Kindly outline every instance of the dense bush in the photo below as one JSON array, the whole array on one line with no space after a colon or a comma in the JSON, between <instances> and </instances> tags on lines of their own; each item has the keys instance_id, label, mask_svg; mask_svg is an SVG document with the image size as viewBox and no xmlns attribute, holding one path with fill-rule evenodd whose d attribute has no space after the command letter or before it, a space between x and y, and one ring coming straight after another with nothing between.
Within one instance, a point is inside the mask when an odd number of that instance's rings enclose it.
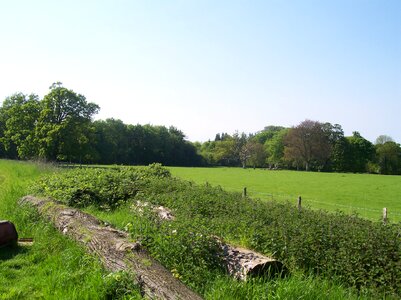
<instances>
[{"instance_id":1,"label":"dense bush","mask_svg":"<svg viewBox=\"0 0 401 300\"><path fill-rule=\"evenodd\" d=\"M215 234L225 239L273 256L283 261L290 270L308 270L326 277L334 277L346 284L362 291L371 290L381 293L401 294L401 226L397 224L383 224L362 219L354 215L350 216L339 213L332 214L322 211L313 211L305 208L300 212L290 203L265 202L244 198L238 193L228 193L220 188L208 185L200 186L171 177L169 173L157 164L147 169L95 170L76 170L42 180L37 191L57 198L67 203L77 205L98 204L103 207L115 207L130 200L146 201L171 208L176 216L176 221L149 226L148 231L141 231L144 242L158 259L170 266L180 265L185 266L180 270L175 270L178 276L186 272L189 265L202 271L213 267L216 263L215 247L206 237ZM187 279L196 280L196 273L190 273ZM85 189L85 197L76 193ZM131 230L134 234L139 231Z\"/></svg>"},{"instance_id":2,"label":"dense bush","mask_svg":"<svg viewBox=\"0 0 401 300\"><path fill-rule=\"evenodd\" d=\"M71 206L80 207L91 205L99 206L105 209L113 209L133 198L138 191L137 182L145 180L149 178L162 178L171 177L170 172L159 164L153 164L146 168L137 169L129 168L121 168L117 169L107 168L94 168L82 169L78 168L65 172L56 173L48 176L39 181L33 189L36 193L52 197Z\"/></svg>"}]
</instances>

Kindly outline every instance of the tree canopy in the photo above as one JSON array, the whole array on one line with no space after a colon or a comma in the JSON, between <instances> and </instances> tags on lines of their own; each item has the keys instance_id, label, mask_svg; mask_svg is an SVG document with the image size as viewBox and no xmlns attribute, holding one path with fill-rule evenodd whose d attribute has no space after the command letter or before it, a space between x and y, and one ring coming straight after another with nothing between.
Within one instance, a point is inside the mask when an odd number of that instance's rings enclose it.
<instances>
[{"instance_id":1,"label":"tree canopy","mask_svg":"<svg viewBox=\"0 0 401 300\"><path fill-rule=\"evenodd\" d=\"M5 99L0 109L0 153L1 157L24 159L42 159L52 161L57 161L114 164L148 164L154 162L159 162L168 165L201 165L203 161L201 156L197 154L196 149L191 143L185 140L185 136L181 131L174 127L167 128L162 126L124 124L121 120L112 119L93 121L93 117L100 109L98 105L87 101L84 96L64 87L60 82L51 85L49 92L40 101L37 95L25 95L21 93L17 93Z\"/></svg>"},{"instance_id":2,"label":"tree canopy","mask_svg":"<svg viewBox=\"0 0 401 300\"><path fill-rule=\"evenodd\" d=\"M183 132L175 127L133 124L126 124L119 119L93 120L100 108L97 104L87 101L84 95L79 94L57 82L51 85L47 94L41 100L37 95L31 94L15 93L4 100L0 108L0 157L15 159L41 159L45 160L85 163L143 165L157 162L167 165L196 166L222 166L261 167L344 172L371 172L383 174L401 174L401 146L387 135L380 135L373 144L355 131L352 136L345 136L341 125L308 120L290 128L273 125L266 126L259 132L248 134L238 131L230 135L225 132L217 133L213 141L191 143L187 141Z\"/></svg>"}]
</instances>

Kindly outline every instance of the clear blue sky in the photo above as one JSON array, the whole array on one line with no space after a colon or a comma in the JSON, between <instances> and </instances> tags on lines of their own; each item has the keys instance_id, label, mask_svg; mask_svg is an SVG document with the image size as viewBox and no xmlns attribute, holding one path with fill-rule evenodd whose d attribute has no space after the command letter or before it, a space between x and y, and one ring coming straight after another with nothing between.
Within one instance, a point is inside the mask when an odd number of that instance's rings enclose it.
<instances>
[{"instance_id":1,"label":"clear blue sky","mask_svg":"<svg viewBox=\"0 0 401 300\"><path fill-rule=\"evenodd\" d=\"M341 124L347 136L356 130L373 142L378 135L387 134L401 143L401 1L380 0L286 1L282 0L268 1L179 1L100 1L38 1L2 0L0 4L0 100L16 92L35 93L42 97L52 83L58 81L101 106L98 118L115 117L132 124L174 125L183 131L191 141L214 139L216 132L257 132L267 125L293 126L307 119Z\"/></svg>"}]
</instances>

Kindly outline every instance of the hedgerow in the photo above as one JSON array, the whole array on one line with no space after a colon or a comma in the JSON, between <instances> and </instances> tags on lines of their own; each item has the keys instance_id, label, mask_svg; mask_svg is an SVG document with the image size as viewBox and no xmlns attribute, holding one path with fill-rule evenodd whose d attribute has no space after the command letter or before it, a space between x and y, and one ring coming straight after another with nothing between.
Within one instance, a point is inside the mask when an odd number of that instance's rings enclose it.
<instances>
[{"instance_id":1,"label":"hedgerow","mask_svg":"<svg viewBox=\"0 0 401 300\"><path fill-rule=\"evenodd\" d=\"M329 278L334 277L349 286L357 289L362 293L368 290L376 294L401 295L401 224L383 224L362 219L355 215L345 215L339 212L331 213L304 208L300 211L290 203L264 202L244 197L238 193L227 192L220 188L208 185L200 186L190 182L173 178L167 170L156 164L146 168L126 168L118 170L78 169L42 179L35 188L36 193L53 197L70 205L80 206L95 205L101 209L114 209L140 200L167 207L173 210L177 220L167 223L152 221L146 230L140 231L128 228L137 237L142 238L143 242L157 258L172 269L188 283L198 287L206 271L212 269L218 271L216 257L217 249L208 237L216 235L228 241L248 247L281 260L292 271L307 271ZM186 269L199 270L198 275ZM155 217L144 215L150 220Z\"/></svg>"}]
</instances>

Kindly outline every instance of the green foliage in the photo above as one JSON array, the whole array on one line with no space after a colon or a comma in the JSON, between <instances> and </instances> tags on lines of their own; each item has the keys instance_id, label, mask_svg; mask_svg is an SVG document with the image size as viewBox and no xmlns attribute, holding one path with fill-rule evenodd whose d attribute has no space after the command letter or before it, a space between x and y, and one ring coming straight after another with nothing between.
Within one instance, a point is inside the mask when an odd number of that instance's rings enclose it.
<instances>
[{"instance_id":1,"label":"green foliage","mask_svg":"<svg viewBox=\"0 0 401 300\"><path fill-rule=\"evenodd\" d=\"M84 171L80 169L75 169L68 172L61 172L44 178L35 185L34 190L36 193L43 194L50 196L71 206L81 207L93 204L100 206L106 209L111 209L123 203L135 195L137 188L133 183L138 175L130 170L126 169L112 170L114 169L88 169Z\"/></svg>"},{"instance_id":2,"label":"green foliage","mask_svg":"<svg viewBox=\"0 0 401 300\"><path fill-rule=\"evenodd\" d=\"M136 226L134 221L127 228L136 237L142 239L143 244L149 248L152 254L172 270L175 275L202 292L202 282L209 272L220 272L216 267L218 249L211 236L215 235L280 259L292 270L306 270L329 278L334 277L349 286L354 287L361 291L372 290L378 293L401 294L401 284L398 279L401 275L401 247L399 236L401 229L399 225L387 225L362 219L356 216L347 216L340 213L333 214L305 209L300 212L292 205L285 203L256 201L248 198L244 198L238 193L227 193L219 187L199 186L189 182L162 175L160 166L151 166L149 171L142 169L112 170L98 170L105 173L108 178L129 178L130 183L123 187L134 186L136 192L129 194L133 204L137 200L150 202L155 205L162 205L173 209L176 218L175 222L165 223L158 221L150 211L144 213L140 223L148 226ZM51 178L41 182L42 192L57 189L68 190L73 188L78 182L72 182L67 172L55 179L64 183L56 186ZM79 169L72 172L81 181L91 178L96 179L92 170ZM98 188L94 187L90 191L99 196ZM100 199L102 208L105 200ZM94 197L91 204L98 200ZM68 191L69 196L75 194ZM116 185L123 181L117 180Z\"/></svg>"},{"instance_id":3,"label":"green foliage","mask_svg":"<svg viewBox=\"0 0 401 300\"><path fill-rule=\"evenodd\" d=\"M91 127L91 117L98 112L99 106L93 103L88 103L83 95L77 94L73 91L61 86L61 83L55 83L50 88L50 92L45 96L41 102L41 111L35 129L35 133L38 145L38 156L46 159L55 160L70 160L81 161L84 156L88 154L89 138Z\"/></svg>"},{"instance_id":4,"label":"green foliage","mask_svg":"<svg viewBox=\"0 0 401 300\"><path fill-rule=\"evenodd\" d=\"M389 225L385 226L380 223L364 220L356 216L347 216L340 213L330 214L323 211L313 211L306 209L300 213L293 205L282 203L270 202L264 203L243 198L239 195L227 193L220 189L208 186L200 187L172 179L167 181L154 180L148 184L142 192L152 202L174 208L178 216L182 218L190 218L201 224L205 222L210 230L214 233L242 243L266 254L272 254L293 268L311 270L315 273L339 278L342 282L359 289L363 288L374 287L383 292L387 289L397 293L401 292L401 286L397 279L401 274L401 245L398 237L401 229L399 225Z\"/></svg>"},{"instance_id":5,"label":"green foliage","mask_svg":"<svg viewBox=\"0 0 401 300\"><path fill-rule=\"evenodd\" d=\"M350 151L350 155L349 157L350 161L349 165L351 166L349 171L356 172L366 172L366 164L374 158L375 150L374 145L370 142L362 137L358 132L353 132L353 136L347 138L349 143Z\"/></svg>"},{"instance_id":6,"label":"green foliage","mask_svg":"<svg viewBox=\"0 0 401 300\"><path fill-rule=\"evenodd\" d=\"M401 149L400 145L392 141L388 141L381 144L376 145L376 150L378 163L378 167L380 174L401 174Z\"/></svg>"},{"instance_id":7,"label":"green foliage","mask_svg":"<svg viewBox=\"0 0 401 300\"><path fill-rule=\"evenodd\" d=\"M261 144L265 144L268 140L272 139L276 134L286 128L281 126L277 126L269 125L271 126L266 126L263 130L254 135L252 138L254 140Z\"/></svg>"},{"instance_id":8,"label":"green foliage","mask_svg":"<svg viewBox=\"0 0 401 300\"><path fill-rule=\"evenodd\" d=\"M98 154L96 161L107 164L114 163L132 164L134 165L158 162L168 165L173 165L192 166L201 164L201 158L196 152L195 147L184 139L185 137L183 133L174 127L167 128L163 126L139 125L129 125L125 124L120 120L108 119L105 121L94 121L95 133L94 145Z\"/></svg>"},{"instance_id":9,"label":"green foliage","mask_svg":"<svg viewBox=\"0 0 401 300\"><path fill-rule=\"evenodd\" d=\"M217 242L211 235L208 229L197 222L191 222L188 220L178 220L174 222L166 223L162 223L155 221L149 223L149 219L141 222L149 225L139 233L136 226L130 228L131 234L141 241L144 246L151 252L152 256L158 260L171 271L174 276L199 292L203 292L202 287L206 279L211 277L211 273L216 274L224 272L219 258L220 251Z\"/></svg>"},{"instance_id":10,"label":"green foliage","mask_svg":"<svg viewBox=\"0 0 401 300\"><path fill-rule=\"evenodd\" d=\"M145 165L156 162L171 166L221 166L264 167L266 163L275 168L304 168L310 170L348 172L378 172L382 174L401 174L401 158L399 146L388 136L379 136L376 148L356 131L352 137L344 137L344 133L340 125L306 120L294 127L268 126L261 131L254 134L236 133L230 135L226 133L217 134L214 141L192 143L186 140L183 132L174 127L124 124L121 120L111 118L92 122L92 118L99 110L99 105L87 101L84 96L64 87L58 82L51 85L49 93L40 100L37 95L17 93L5 99L0 108L0 157L15 159L39 159L47 161L58 161L80 163L120 164L131 165Z\"/></svg>"},{"instance_id":11,"label":"green foliage","mask_svg":"<svg viewBox=\"0 0 401 300\"><path fill-rule=\"evenodd\" d=\"M27 188L40 174L56 172L54 168L48 165L17 162L0 160L0 219L8 219L15 224L20 237L32 237L34 241L33 246L20 246L13 248L0 248L0 299L100 299L107 299L107 295L115 295L121 285L111 284L98 260L92 256L86 253L84 249L68 238L59 233L52 225L41 219L35 210L17 205L17 201L27 193ZM140 293L133 288L130 296L139 299ZM116 292L113 288L117 288Z\"/></svg>"},{"instance_id":12,"label":"green foliage","mask_svg":"<svg viewBox=\"0 0 401 300\"><path fill-rule=\"evenodd\" d=\"M135 275L128 272L122 271L110 273L104 277L105 299L142 299L141 294L139 287L132 283L136 280Z\"/></svg>"},{"instance_id":13,"label":"green foliage","mask_svg":"<svg viewBox=\"0 0 401 300\"><path fill-rule=\"evenodd\" d=\"M300 274L295 274L284 279L268 280L264 278L253 278L246 282L233 281L226 277L217 278L206 292L205 299L222 299L226 300L247 299L270 299L306 299L310 300L321 299L333 300L352 299L365 299L365 296L360 294L358 298L352 290L346 290L333 280L324 280L311 276L307 276ZM370 299L368 296L366 299Z\"/></svg>"},{"instance_id":14,"label":"green foliage","mask_svg":"<svg viewBox=\"0 0 401 300\"><path fill-rule=\"evenodd\" d=\"M7 152L11 153L11 158L15 155L24 159L29 158L34 156L36 143L34 134L35 124L39 116L40 108L40 104L38 100L38 96L32 94L28 96L20 93L11 96L5 99L0 110L0 123L4 125L0 140Z\"/></svg>"},{"instance_id":15,"label":"green foliage","mask_svg":"<svg viewBox=\"0 0 401 300\"><path fill-rule=\"evenodd\" d=\"M100 206L104 209L113 209L123 204L128 200L133 198L139 190L138 184L139 180L144 181L150 178L167 178L171 176L169 171L157 163L151 165L147 168L138 168L100 169L102 168L75 169L65 172L56 173L43 178L32 188L32 192L39 194L46 195L63 202L70 206L81 207L92 205Z\"/></svg>"},{"instance_id":16,"label":"green foliage","mask_svg":"<svg viewBox=\"0 0 401 300\"><path fill-rule=\"evenodd\" d=\"M400 197L401 193L400 176L380 176L372 174L363 174L291 171L285 170L278 171L257 169L227 168L188 168L172 167L169 168L173 175L202 184L206 182L215 185L220 185L225 189L231 191L242 192L243 187L247 187L249 196L265 200L290 201L295 203L298 196L302 195L302 203L315 209L322 209L333 211L340 210L348 214L357 212L361 217L375 221L379 220L382 216L383 206L388 208L389 217L392 222L401 222L401 204Z\"/></svg>"},{"instance_id":17,"label":"green foliage","mask_svg":"<svg viewBox=\"0 0 401 300\"><path fill-rule=\"evenodd\" d=\"M104 164L118 163L135 165L159 162L168 165L197 166L202 164L202 158L197 153L194 145L185 140L185 135L175 127L124 124L121 120L110 119L92 122L92 117L99 111L99 107L96 103L87 102L84 96L64 87L59 82L52 85L49 92L41 100L35 95L14 94L4 100L0 109L0 157L16 159L39 159L49 161L62 161L82 163L100 162Z\"/></svg>"},{"instance_id":18,"label":"green foliage","mask_svg":"<svg viewBox=\"0 0 401 300\"><path fill-rule=\"evenodd\" d=\"M141 178L141 179L149 177L152 178L170 178L171 176L171 172L166 168L161 165L163 164L157 163L151 163L147 168L143 168L131 169L134 173L140 174Z\"/></svg>"},{"instance_id":19,"label":"green foliage","mask_svg":"<svg viewBox=\"0 0 401 300\"><path fill-rule=\"evenodd\" d=\"M268 162L270 166L280 167L283 166L284 161L283 156L284 158L284 139L288 132L288 129L281 129L281 130L274 132L270 139L266 140L265 144L264 145L266 149L268 157L267 158L267 162Z\"/></svg>"}]
</instances>

